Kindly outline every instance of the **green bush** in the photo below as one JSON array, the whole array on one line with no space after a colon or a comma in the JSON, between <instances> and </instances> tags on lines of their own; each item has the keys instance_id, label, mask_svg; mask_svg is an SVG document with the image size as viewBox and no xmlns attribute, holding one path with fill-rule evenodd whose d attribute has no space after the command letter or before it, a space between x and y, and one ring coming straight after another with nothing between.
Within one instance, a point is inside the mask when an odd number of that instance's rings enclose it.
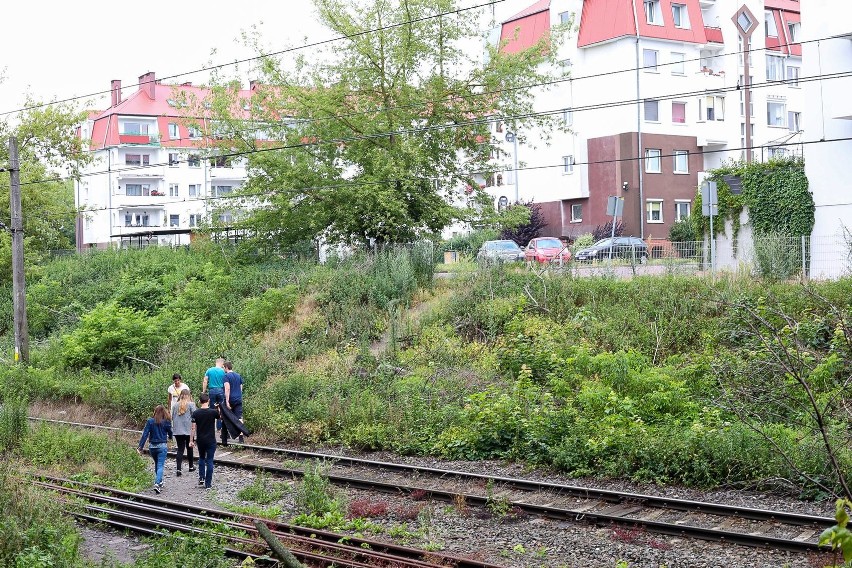
<instances>
[{"instance_id":1,"label":"green bush","mask_svg":"<svg viewBox=\"0 0 852 568\"><path fill-rule=\"evenodd\" d=\"M282 323L294 312L299 296L298 288L292 284L282 288L274 288L265 290L260 296L247 299L243 307L243 311L239 319L240 326L246 331L250 333L268 330L277 324Z\"/></svg>"}]
</instances>

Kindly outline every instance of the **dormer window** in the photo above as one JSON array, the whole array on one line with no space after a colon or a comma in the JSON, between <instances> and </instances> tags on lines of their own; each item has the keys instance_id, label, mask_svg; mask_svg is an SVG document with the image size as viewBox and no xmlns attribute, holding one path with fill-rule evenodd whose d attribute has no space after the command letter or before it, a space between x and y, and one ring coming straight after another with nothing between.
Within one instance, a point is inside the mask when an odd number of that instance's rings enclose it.
<instances>
[{"instance_id":1,"label":"dormer window","mask_svg":"<svg viewBox=\"0 0 852 568\"><path fill-rule=\"evenodd\" d=\"M660 5L660 0L644 0L644 9L647 23L654 25L663 25L662 16Z\"/></svg>"},{"instance_id":2,"label":"dormer window","mask_svg":"<svg viewBox=\"0 0 852 568\"><path fill-rule=\"evenodd\" d=\"M689 29L689 20L688 15L687 6L683 4L674 4L673 2L672 7L673 19L675 27L678 28Z\"/></svg>"}]
</instances>

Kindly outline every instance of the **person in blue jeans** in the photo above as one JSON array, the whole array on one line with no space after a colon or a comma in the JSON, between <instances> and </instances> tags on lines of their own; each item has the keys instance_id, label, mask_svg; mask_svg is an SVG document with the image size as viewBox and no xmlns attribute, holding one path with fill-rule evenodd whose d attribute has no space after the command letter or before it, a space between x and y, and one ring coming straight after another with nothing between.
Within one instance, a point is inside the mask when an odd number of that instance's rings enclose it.
<instances>
[{"instance_id":1,"label":"person in blue jeans","mask_svg":"<svg viewBox=\"0 0 852 568\"><path fill-rule=\"evenodd\" d=\"M213 464L216 447L216 438L215 425L219 415L218 408L210 408L210 397L208 393L202 393L199 397L200 408L192 413L192 434L191 441L195 442L199 456L198 462L199 486L208 489L212 487Z\"/></svg>"},{"instance_id":2,"label":"person in blue jeans","mask_svg":"<svg viewBox=\"0 0 852 568\"><path fill-rule=\"evenodd\" d=\"M233 370L233 363L229 361L224 362L225 378L225 405L235 416L241 422L243 422L243 399L242 394L244 381L240 374ZM222 430L222 441L223 445L227 445L227 427ZM243 435L239 433L238 442L244 443Z\"/></svg>"},{"instance_id":3,"label":"person in blue jeans","mask_svg":"<svg viewBox=\"0 0 852 568\"><path fill-rule=\"evenodd\" d=\"M225 403L225 393L224 386L226 373L224 367L225 360L222 358L217 358L214 367L209 368L204 374L202 393L209 393L210 399L210 406L214 407ZM221 430L222 425L220 420L216 420L216 430Z\"/></svg>"},{"instance_id":4,"label":"person in blue jeans","mask_svg":"<svg viewBox=\"0 0 852 568\"><path fill-rule=\"evenodd\" d=\"M158 495L161 491L163 484L163 471L168 448L168 440L172 439L173 435L169 414L161 404L154 407L153 416L146 421L138 446L137 450L141 455L147 440L149 454L154 461L155 471L155 481L153 489Z\"/></svg>"}]
</instances>

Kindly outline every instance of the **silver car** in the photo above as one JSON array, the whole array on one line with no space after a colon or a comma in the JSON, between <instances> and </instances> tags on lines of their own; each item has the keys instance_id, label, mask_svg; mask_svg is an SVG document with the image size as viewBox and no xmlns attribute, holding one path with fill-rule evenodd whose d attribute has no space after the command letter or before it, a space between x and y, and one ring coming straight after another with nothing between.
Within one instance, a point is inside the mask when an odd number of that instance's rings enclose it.
<instances>
[{"instance_id":1,"label":"silver car","mask_svg":"<svg viewBox=\"0 0 852 568\"><path fill-rule=\"evenodd\" d=\"M481 262L509 262L522 261L524 258L524 252L513 240L493 240L491 241L486 241L479 250L477 254L477 260Z\"/></svg>"}]
</instances>

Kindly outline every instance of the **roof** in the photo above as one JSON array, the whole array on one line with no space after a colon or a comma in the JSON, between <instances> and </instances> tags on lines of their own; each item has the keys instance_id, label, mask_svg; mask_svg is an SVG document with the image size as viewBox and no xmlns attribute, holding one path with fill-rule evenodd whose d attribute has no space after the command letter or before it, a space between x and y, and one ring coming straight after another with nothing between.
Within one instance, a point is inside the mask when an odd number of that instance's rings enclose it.
<instances>
[{"instance_id":1,"label":"roof","mask_svg":"<svg viewBox=\"0 0 852 568\"><path fill-rule=\"evenodd\" d=\"M578 47L586 47L624 37L636 37L636 22L634 18L634 0L584 0L577 43ZM673 0L660 0L659 4L660 10L659 15L662 19L662 25L649 24L645 19L643 3L636 1L639 18L638 29L640 37L699 44L707 43L702 13L697 0L679 0L673 3L686 5L689 24L688 28L675 27L671 5Z\"/></svg>"},{"instance_id":2,"label":"roof","mask_svg":"<svg viewBox=\"0 0 852 568\"><path fill-rule=\"evenodd\" d=\"M505 24L532 15L545 11L549 11L550 4L550 0L540 0L503 22Z\"/></svg>"},{"instance_id":3,"label":"roof","mask_svg":"<svg viewBox=\"0 0 852 568\"><path fill-rule=\"evenodd\" d=\"M800 4L799 0L765 0L764 5L765 9L777 9L799 13L800 13Z\"/></svg>"}]
</instances>

